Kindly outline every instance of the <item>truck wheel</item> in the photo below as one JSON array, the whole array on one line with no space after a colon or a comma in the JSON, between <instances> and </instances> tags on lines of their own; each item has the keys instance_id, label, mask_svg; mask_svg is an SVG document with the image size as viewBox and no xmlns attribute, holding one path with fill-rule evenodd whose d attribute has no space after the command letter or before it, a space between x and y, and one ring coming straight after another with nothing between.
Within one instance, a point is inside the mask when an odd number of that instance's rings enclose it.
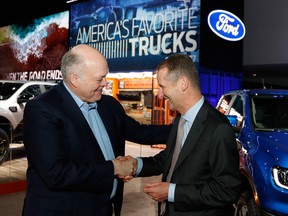
<instances>
[{"instance_id":1,"label":"truck wheel","mask_svg":"<svg viewBox=\"0 0 288 216\"><path fill-rule=\"evenodd\" d=\"M4 130L0 129L0 165L5 161L7 160L9 153L9 138L7 134Z\"/></svg>"},{"instance_id":2,"label":"truck wheel","mask_svg":"<svg viewBox=\"0 0 288 216\"><path fill-rule=\"evenodd\" d=\"M255 202L253 196L253 195L246 191L244 191L241 195L236 205L236 209L235 216L261 216L259 209L259 208Z\"/></svg>"}]
</instances>

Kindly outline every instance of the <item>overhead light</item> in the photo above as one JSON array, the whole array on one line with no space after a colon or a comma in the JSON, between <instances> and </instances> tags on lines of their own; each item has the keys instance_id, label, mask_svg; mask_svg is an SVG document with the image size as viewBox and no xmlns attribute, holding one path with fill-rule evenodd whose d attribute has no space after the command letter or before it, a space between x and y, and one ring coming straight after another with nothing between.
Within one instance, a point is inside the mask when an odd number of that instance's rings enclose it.
<instances>
[{"instance_id":1,"label":"overhead light","mask_svg":"<svg viewBox=\"0 0 288 216\"><path fill-rule=\"evenodd\" d=\"M68 4L79 1L77 0L67 0L66 3Z\"/></svg>"},{"instance_id":2,"label":"overhead light","mask_svg":"<svg viewBox=\"0 0 288 216\"><path fill-rule=\"evenodd\" d=\"M90 0L66 0L66 4L70 4L77 3L86 2Z\"/></svg>"}]
</instances>

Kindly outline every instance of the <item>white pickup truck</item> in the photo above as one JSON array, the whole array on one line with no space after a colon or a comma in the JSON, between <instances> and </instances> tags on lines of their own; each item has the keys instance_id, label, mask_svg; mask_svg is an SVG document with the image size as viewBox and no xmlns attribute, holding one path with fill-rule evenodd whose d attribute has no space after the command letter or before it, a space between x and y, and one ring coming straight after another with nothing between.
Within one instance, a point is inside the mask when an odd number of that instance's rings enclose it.
<instances>
[{"instance_id":1,"label":"white pickup truck","mask_svg":"<svg viewBox=\"0 0 288 216\"><path fill-rule=\"evenodd\" d=\"M26 102L31 99L45 92L55 85L57 84L53 82L39 81L30 81L0 80L0 165L6 160L9 154L9 149L10 143L22 143L23 112Z\"/></svg>"}]
</instances>

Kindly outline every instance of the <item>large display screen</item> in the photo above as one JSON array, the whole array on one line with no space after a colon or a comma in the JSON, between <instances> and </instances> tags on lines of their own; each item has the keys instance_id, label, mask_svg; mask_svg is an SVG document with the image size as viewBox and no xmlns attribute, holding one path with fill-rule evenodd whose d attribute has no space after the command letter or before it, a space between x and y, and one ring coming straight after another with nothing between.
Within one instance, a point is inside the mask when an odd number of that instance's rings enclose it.
<instances>
[{"instance_id":1,"label":"large display screen","mask_svg":"<svg viewBox=\"0 0 288 216\"><path fill-rule=\"evenodd\" d=\"M170 55L174 53L184 53L190 56L198 66L199 58L200 8L200 0L132 0L91 0L88 2L77 4L71 6L70 21L70 34L69 45L72 47L78 44L88 44L96 48L107 58L111 72L125 72L143 70L154 70L157 64Z\"/></svg>"},{"instance_id":2,"label":"large display screen","mask_svg":"<svg viewBox=\"0 0 288 216\"><path fill-rule=\"evenodd\" d=\"M17 80L58 80L62 79L60 68L61 59L64 53L68 51L69 17L69 11L65 11L60 13L54 14L37 19L31 20L31 22L19 23L0 28L0 79Z\"/></svg>"}]
</instances>

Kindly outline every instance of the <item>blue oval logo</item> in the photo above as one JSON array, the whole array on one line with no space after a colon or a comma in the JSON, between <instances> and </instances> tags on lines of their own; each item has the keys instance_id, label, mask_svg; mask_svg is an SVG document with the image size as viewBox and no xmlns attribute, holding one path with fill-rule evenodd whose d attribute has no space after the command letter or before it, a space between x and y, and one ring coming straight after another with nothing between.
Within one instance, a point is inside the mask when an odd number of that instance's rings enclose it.
<instances>
[{"instance_id":1,"label":"blue oval logo","mask_svg":"<svg viewBox=\"0 0 288 216\"><path fill-rule=\"evenodd\" d=\"M245 27L242 21L235 15L227 11L223 10L214 10L209 13L208 18L208 24L211 30L217 35L222 38L226 40L232 41L236 41L240 40L244 37L246 32Z\"/></svg>"}]
</instances>

